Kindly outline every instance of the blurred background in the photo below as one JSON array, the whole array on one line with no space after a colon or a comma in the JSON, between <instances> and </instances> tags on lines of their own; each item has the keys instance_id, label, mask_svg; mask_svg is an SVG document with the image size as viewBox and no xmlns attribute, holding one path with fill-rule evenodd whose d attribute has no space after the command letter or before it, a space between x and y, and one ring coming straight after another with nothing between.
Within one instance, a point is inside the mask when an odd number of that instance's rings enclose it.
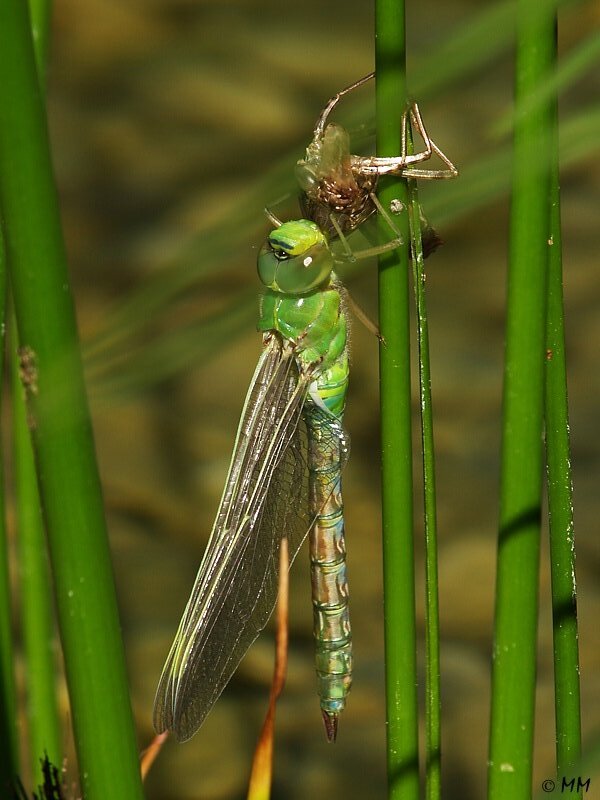
<instances>
[{"instance_id":1,"label":"blurred background","mask_svg":"<svg viewBox=\"0 0 600 800\"><path fill-rule=\"evenodd\" d=\"M286 219L297 215L293 167L310 140L317 115L331 95L374 68L372 3L335 0L286 5L274 0L195 2L189 0L55 0L48 101L52 141L102 473L140 749L152 739L151 715L155 687L195 576L221 493L245 391L258 357L256 253L266 233L265 204ZM409 81L431 135L462 172L459 180L422 187L422 206L446 244L427 263L439 506L445 797L475 800L484 796L498 493L513 44L510 5L425 0L408 10ZM292 572L289 675L278 711L273 798L380 797L386 792L380 525L377 340L356 321L352 331L352 374L346 421L353 449L344 477L355 658L354 685L335 746L326 744L315 691L307 553L301 552ZM598 306L600 72L593 61L568 82L562 95L564 260L578 564L584 733L589 740L600 724L598 489L600 470L598 415L600 318ZM169 741L146 782L151 800L223 800L244 797L253 747L265 712L272 670L273 636L270 627L254 645L198 735L183 746ZM538 714L535 784L553 775L553 681L547 545L544 540L541 571ZM581 2L567 6L561 16L561 51L565 59L583 50L600 24L598 4ZM372 85L348 98L336 117L351 129L354 151L374 153ZM356 300L376 318L376 264L363 264L347 281ZM421 529L417 496L417 597L422 634L423 585ZM415 476L421 472L415 436Z\"/></svg>"}]
</instances>

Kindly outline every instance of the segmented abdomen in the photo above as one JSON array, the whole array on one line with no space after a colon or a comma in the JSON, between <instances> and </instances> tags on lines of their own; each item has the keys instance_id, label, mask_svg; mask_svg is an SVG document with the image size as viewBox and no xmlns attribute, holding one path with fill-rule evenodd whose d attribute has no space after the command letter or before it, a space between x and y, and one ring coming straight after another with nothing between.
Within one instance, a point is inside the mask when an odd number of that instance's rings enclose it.
<instances>
[{"instance_id":1,"label":"segmented abdomen","mask_svg":"<svg viewBox=\"0 0 600 800\"><path fill-rule=\"evenodd\" d=\"M352 679L352 651L348 599L342 494L341 489L341 469L348 456L349 440L341 424L348 378L347 362L345 357L317 383L317 393L325 409L308 400L305 412L309 438L309 462L311 505L317 519L309 535L311 566L312 594L318 692L326 723L330 722L334 731L330 738L335 738L335 721L339 712L343 710Z\"/></svg>"}]
</instances>

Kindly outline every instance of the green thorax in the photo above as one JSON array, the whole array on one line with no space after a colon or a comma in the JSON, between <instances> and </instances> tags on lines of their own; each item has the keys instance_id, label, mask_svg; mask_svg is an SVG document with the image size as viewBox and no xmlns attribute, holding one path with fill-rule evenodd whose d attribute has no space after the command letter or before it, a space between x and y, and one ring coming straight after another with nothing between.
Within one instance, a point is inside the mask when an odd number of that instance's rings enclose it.
<instances>
[{"instance_id":1,"label":"green thorax","mask_svg":"<svg viewBox=\"0 0 600 800\"><path fill-rule=\"evenodd\" d=\"M303 296L283 294L267 289L262 298L260 319L258 327L262 332L277 331L284 338L295 343L298 358L306 366L318 364L320 373L330 369L345 354L347 341L347 325L339 293L334 287Z\"/></svg>"}]
</instances>

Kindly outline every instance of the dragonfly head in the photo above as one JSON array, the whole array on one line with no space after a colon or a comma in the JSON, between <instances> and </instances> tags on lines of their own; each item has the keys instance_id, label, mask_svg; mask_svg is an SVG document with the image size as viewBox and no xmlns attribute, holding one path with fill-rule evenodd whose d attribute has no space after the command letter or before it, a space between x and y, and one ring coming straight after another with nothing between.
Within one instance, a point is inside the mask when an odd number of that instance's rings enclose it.
<instances>
[{"instance_id":1,"label":"dragonfly head","mask_svg":"<svg viewBox=\"0 0 600 800\"><path fill-rule=\"evenodd\" d=\"M324 234L314 222L307 220L297 220L284 223L270 233L258 256L258 273L263 284L274 291L286 294L308 294L328 281L334 266L334 260Z\"/></svg>"}]
</instances>

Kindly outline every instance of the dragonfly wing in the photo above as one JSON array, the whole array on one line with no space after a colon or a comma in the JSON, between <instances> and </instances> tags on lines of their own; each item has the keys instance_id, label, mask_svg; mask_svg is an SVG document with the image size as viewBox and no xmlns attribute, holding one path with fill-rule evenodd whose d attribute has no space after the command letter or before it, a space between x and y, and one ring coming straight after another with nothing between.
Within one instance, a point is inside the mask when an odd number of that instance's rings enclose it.
<instances>
[{"instance_id":1,"label":"dragonfly wing","mask_svg":"<svg viewBox=\"0 0 600 800\"><path fill-rule=\"evenodd\" d=\"M226 485L213 529L189 600L161 677L155 701L154 721L157 731L172 730L180 742L189 739L200 726L247 650L267 621L276 602L280 541L285 534L290 541L290 554L293 559L311 524L308 497L308 479L305 454L306 438L302 413L311 377L300 372L290 346L273 336L260 359L244 405Z\"/></svg>"}]
</instances>

